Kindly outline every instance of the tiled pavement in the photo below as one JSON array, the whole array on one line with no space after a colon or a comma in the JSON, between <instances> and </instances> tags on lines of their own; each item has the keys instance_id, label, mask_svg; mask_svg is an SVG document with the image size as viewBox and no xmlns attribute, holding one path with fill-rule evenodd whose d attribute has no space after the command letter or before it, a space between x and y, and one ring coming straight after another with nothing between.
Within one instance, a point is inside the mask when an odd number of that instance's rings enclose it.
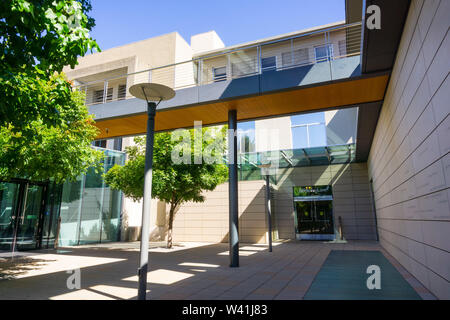
<instances>
[{"instance_id":1,"label":"tiled pavement","mask_svg":"<svg viewBox=\"0 0 450 320\"><path fill-rule=\"evenodd\" d=\"M433 295L381 248L376 242L356 241L345 243L299 242L274 243L273 253L268 252L265 245L241 244L240 268L228 268L228 244L208 244L180 243L174 251L155 247L149 250L150 268L148 277L149 299L250 299L254 300L273 299L302 299L331 250L380 250L397 269L423 299L434 299ZM28 252L26 262L16 257L16 263L8 280L0 280L0 299L135 299L137 292L137 280L136 273L139 255L139 243L115 243L88 247L62 248L58 253L54 250L42 250L38 252ZM69 275L66 270L81 269L81 289L69 290L66 285ZM0 276L8 271L2 265L8 260L0 260Z\"/></svg>"}]
</instances>

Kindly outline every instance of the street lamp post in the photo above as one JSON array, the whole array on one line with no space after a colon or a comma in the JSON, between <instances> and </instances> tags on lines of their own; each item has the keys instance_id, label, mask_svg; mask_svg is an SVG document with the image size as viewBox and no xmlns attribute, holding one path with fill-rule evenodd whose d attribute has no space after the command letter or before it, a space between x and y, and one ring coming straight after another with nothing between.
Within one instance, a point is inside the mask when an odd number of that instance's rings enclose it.
<instances>
[{"instance_id":1,"label":"street lamp post","mask_svg":"<svg viewBox=\"0 0 450 320\"><path fill-rule=\"evenodd\" d=\"M145 173L142 218L141 234L140 249L140 259L138 273L139 282L138 295L138 300L146 300L148 259L150 216L151 212L152 180L153 149L154 139L154 132L156 108L159 103L163 100L169 100L175 96L174 90L164 85L153 83L140 83L129 87L130 94L139 99L146 100L147 104L147 112L148 116L147 123L146 144L145 165Z\"/></svg>"},{"instance_id":2,"label":"street lamp post","mask_svg":"<svg viewBox=\"0 0 450 320\"><path fill-rule=\"evenodd\" d=\"M270 183L270 175L273 175L274 168L269 164L262 164L257 166L261 169L261 176L265 176L266 188L266 208L268 225L268 238L269 252L272 252L272 225L271 204Z\"/></svg>"},{"instance_id":3,"label":"street lamp post","mask_svg":"<svg viewBox=\"0 0 450 320\"><path fill-rule=\"evenodd\" d=\"M266 175L266 198L267 204L266 202L267 209L268 229L268 236L269 248L269 252L272 252L272 225L271 208L270 189L270 176L268 175Z\"/></svg>"}]
</instances>

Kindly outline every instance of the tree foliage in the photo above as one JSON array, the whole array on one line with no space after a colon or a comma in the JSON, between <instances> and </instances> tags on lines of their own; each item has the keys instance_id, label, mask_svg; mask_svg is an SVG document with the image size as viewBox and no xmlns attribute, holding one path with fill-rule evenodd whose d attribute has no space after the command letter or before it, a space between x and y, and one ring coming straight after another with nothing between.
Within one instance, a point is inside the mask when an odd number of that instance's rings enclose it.
<instances>
[{"instance_id":1,"label":"tree foliage","mask_svg":"<svg viewBox=\"0 0 450 320\"><path fill-rule=\"evenodd\" d=\"M0 179L19 177L40 180L54 179L61 181L84 173L89 166L97 163L100 157L99 153L90 147L91 140L95 138L97 132L85 106L83 96L77 92L73 92L71 84L60 74L65 65L75 66L78 57L86 54L89 50L98 49L96 42L89 36L89 32L94 25L94 20L87 15L91 7L90 0L1 0L0 5L0 110Z\"/></svg>"},{"instance_id":2,"label":"tree foliage","mask_svg":"<svg viewBox=\"0 0 450 320\"><path fill-rule=\"evenodd\" d=\"M50 81L38 81L40 93L43 100L51 100L53 105L58 112L58 120L56 125L46 125L40 116L31 121L21 123L19 129L11 123L0 127L0 178L5 179L19 177L37 181L47 180L51 178L58 182L62 182L67 179L74 180L81 173L86 172L91 165L99 169L102 153L91 148L91 141L98 135L98 130L93 124L92 116L88 114L87 108L84 104L84 94L77 91L63 90L59 87L67 88L64 84L66 81L62 75L52 77ZM24 90L28 89L26 85L19 85Z\"/></svg>"},{"instance_id":3,"label":"tree foliage","mask_svg":"<svg viewBox=\"0 0 450 320\"><path fill-rule=\"evenodd\" d=\"M212 135L209 129L202 129L203 137L201 146L198 150L194 148L194 130L190 130L190 164L186 163L175 164L172 160L172 152L181 142L172 138L172 133L155 133L153 164L152 196L169 204L168 247L172 247L172 225L175 212L182 203L189 201L204 202L203 190L212 191L220 184L227 180L228 168L224 163L208 163L204 161L200 164L193 164L196 153L205 151L218 135L223 136L225 127L222 131L217 130ZM145 159L145 138L139 137L134 139L136 145L126 148L128 159L124 166L116 165L105 174L105 182L114 189L122 190L127 197L137 200L143 198ZM217 152L222 156L226 140L221 140L222 144L212 151L212 157Z\"/></svg>"},{"instance_id":4,"label":"tree foliage","mask_svg":"<svg viewBox=\"0 0 450 320\"><path fill-rule=\"evenodd\" d=\"M15 72L20 71L27 71L36 68L50 75L54 72L60 72L64 66L69 65L73 68L77 63L78 56L82 56L91 49L99 49L95 41L89 36L89 32L95 25L94 20L86 14L91 10L90 0L1 0L0 5L0 39L2 50L0 50L1 65L10 69Z\"/></svg>"}]
</instances>

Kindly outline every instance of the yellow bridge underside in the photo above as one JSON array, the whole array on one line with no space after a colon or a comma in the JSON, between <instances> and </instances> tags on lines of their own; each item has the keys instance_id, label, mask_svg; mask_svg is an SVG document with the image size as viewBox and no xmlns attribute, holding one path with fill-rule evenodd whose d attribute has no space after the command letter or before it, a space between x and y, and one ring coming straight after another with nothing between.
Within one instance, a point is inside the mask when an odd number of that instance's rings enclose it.
<instances>
[{"instance_id":1,"label":"yellow bridge underside","mask_svg":"<svg viewBox=\"0 0 450 320\"><path fill-rule=\"evenodd\" d=\"M324 85L250 97L217 102L159 111L157 111L155 122L155 131L163 131L181 128L193 127L195 121L202 121L204 125L218 124L227 122L229 110L237 109L237 117L238 121L291 114L301 112L322 110L341 107L382 100L388 80L388 75L340 82ZM142 134L146 133L147 115L146 113L137 115L98 121L94 124L100 129L99 139Z\"/></svg>"}]
</instances>

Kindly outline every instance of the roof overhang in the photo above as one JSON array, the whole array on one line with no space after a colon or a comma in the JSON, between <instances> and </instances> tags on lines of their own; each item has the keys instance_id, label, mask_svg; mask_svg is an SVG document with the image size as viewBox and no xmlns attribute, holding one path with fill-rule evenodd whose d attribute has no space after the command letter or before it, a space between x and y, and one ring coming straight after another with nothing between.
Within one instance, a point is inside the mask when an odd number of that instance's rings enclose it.
<instances>
[{"instance_id":1,"label":"roof overhang","mask_svg":"<svg viewBox=\"0 0 450 320\"><path fill-rule=\"evenodd\" d=\"M397 51L410 5L410 0L365 0L363 5L365 16L362 20L363 33L361 65L361 69L362 73L378 72L392 69L394 64ZM366 27L367 17L367 8L372 5L376 5L380 8L381 18L381 22L380 29L373 29L371 30ZM357 11L357 1L353 0L347 0L348 5L352 4ZM350 7L347 11L351 11Z\"/></svg>"}]
</instances>

